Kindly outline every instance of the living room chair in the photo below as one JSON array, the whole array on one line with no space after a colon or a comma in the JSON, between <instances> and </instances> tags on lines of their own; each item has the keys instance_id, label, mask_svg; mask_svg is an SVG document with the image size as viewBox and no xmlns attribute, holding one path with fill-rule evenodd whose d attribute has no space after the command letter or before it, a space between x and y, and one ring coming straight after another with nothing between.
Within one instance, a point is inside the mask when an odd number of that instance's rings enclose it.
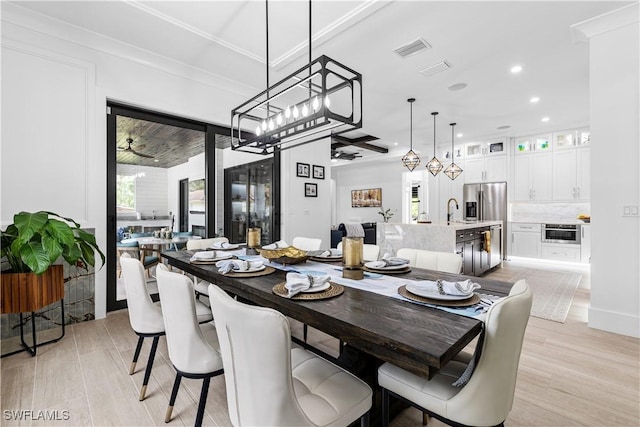
<instances>
[{"instance_id":1,"label":"living room chair","mask_svg":"<svg viewBox=\"0 0 640 427\"><path fill-rule=\"evenodd\" d=\"M462 258L460 255L450 252L431 251L409 248L402 248L397 250L397 257L409 259L410 265L417 268L421 268L439 271L456 274L460 274L462 270Z\"/></svg>"},{"instance_id":2,"label":"living room chair","mask_svg":"<svg viewBox=\"0 0 640 427\"><path fill-rule=\"evenodd\" d=\"M389 363L384 363L378 370L378 382L382 389L383 426L388 426L389 418L388 408L390 395L400 398L425 413L453 426L502 426L512 407L519 361L523 339L530 312L532 301L532 293L525 280L519 280L512 288L508 297L492 305L486 314L484 332L478 342L475 358L467 353L461 353L445 366L430 380L418 376ZM466 384L459 387L453 385L461 376L473 359L476 366Z\"/></svg>"},{"instance_id":3,"label":"living room chair","mask_svg":"<svg viewBox=\"0 0 640 427\"><path fill-rule=\"evenodd\" d=\"M151 269L160 262L159 256L153 254L149 254L149 252L153 253L155 251L141 248L137 241L132 241L130 242L117 242L116 248L118 259L125 253L127 253L134 258L141 260L147 273L147 277L151 277ZM118 277L121 276L122 271L121 266L118 272Z\"/></svg>"},{"instance_id":4,"label":"living room chair","mask_svg":"<svg viewBox=\"0 0 640 427\"><path fill-rule=\"evenodd\" d=\"M236 301L215 285L209 285L209 292L212 309L215 314L218 337L224 366L229 414L233 426L347 426L359 419L362 425L368 425L368 416L372 401L372 391L368 385L348 372L301 348L291 348L289 324L285 316L273 309L247 305Z\"/></svg>"},{"instance_id":5,"label":"living room chair","mask_svg":"<svg viewBox=\"0 0 640 427\"><path fill-rule=\"evenodd\" d=\"M200 427L202 423L211 378L223 373L223 364L219 349L215 327L212 322L200 325L198 321L196 310L197 301L195 300L193 286L191 280L182 274L170 272L165 266L158 268L157 277L167 342L169 358L176 371L176 375L165 417L165 423L170 422L177 395L182 378L203 379L196 417L195 426Z\"/></svg>"}]
</instances>

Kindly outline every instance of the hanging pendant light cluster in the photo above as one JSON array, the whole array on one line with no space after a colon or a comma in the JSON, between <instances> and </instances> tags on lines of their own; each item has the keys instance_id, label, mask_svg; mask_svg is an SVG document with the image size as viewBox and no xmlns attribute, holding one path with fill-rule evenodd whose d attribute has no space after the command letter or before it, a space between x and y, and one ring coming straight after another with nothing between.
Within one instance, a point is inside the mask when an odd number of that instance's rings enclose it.
<instances>
[{"instance_id":1,"label":"hanging pendant light cluster","mask_svg":"<svg viewBox=\"0 0 640 427\"><path fill-rule=\"evenodd\" d=\"M452 131L452 144L451 157L452 163L443 171L451 180L455 180L463 171L459 166L454 163L454 128L457 123L450 123Z\"/></svg>"},{"instance_id":2,"label":"hanging pendant light cluster","mask_svg":"<svg viewBox=\"0 0 640 427\"><path fill-rule=\"evenodd\" d=\"M433 116L434 128L434 145L433 158L427 163L426 167L429 172L435 177L443 168L442 163L437 159L436 154L436 116L440 113L436 112L432 112L431 115Z\"/></svg>"},{"instance_id":3,"label":"hanging pendant light cluster","mask_svg":"<svg viewBox=\"0 0 640 427\"><path fill-rule=\"evenodd\" d=\"M410 98L407 100L410 104L410 150L402 157L402 161L403 165L409 169L409 171L413 171L420 163L420 159L417 153L414 152L412 148L412 119L413 115L412 110L413 102L415 102L415 98Z\"/></svg>"}]
</instances>

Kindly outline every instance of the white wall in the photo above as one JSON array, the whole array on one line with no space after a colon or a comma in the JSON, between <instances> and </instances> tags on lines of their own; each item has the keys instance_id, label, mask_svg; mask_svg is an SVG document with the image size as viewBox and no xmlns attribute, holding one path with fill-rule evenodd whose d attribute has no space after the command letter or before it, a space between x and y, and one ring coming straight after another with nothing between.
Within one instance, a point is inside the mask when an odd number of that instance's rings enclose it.
<instances>
[{"instance_id":1,"label":"white wall","mask_svg":"<svg viewBox=\"0 0 640 427\"><path fill-rule=\"evenodd\" d=\"M382 204L385 209L390 208L394 215L389 222L402 222L402 202L403 174L406 170L397 159L391 162L380 162L362 163L356 168L345 166L332 167L331 176L336 182L335 199L336 209L336 224L349 222L353 218L361 218L361 222L382 222L382 216L378 214L380 208L368 207L355 208L351 207L351 190L378 188L382 188Z\"/></svg>"},{"instance_id":2,"label":"white wall","mask_svg":"<svg viewBox=\"0 0 640 427\"><path fill-rule=\"evenodd\" d=\"M174 230L178 231L180 222L179 213L179 182L183 179L188 179L192 181L205 178L205 155L202 153L188 159L188 161L184 163L171 168L167 169L167 197L168 209L175 215ZM200 214L189 214L189 231L192 225L205 225L204 215Z\"/></svg>"},{"instance_id":3,"label":"white wall","mask_svg":"<svg viewBox=\"0 0 640 427\"><path fill-rule=\"evenodd\" d=\"M155 213L156 216L168 216L170 211L176 212L168 207L168 203L167 190L168 186L167 173L167 169L161 168L142 166L117 164L117 175L136 175L135 190L135 211L140 213L142 217L150 217ZM122 216L132 216L129 213Z\"/></svg>"},{"instance_id":4,"label":"white wall","mask_svg":"<svg viewBox=\"0 0 640 427\"><path fill-rule=\"evenodd\" d=\"M331 191L330 142L326 140L309 144L283 151L281 159L282 198L281 203L281 238L290 243L294 237L298 236L322 239L322 248L330 248L331 217L330 213L332 200ZM297 161L311 165L325 166L325 179L319 179L296 177ZM317 197L305 197L305 183L317 184Z\"/></svg>"},{"instance_id":5,"label":"white wall","mask_svg":"<svg viewBox=\"0 0 640 427\"><path fill-rule=\"evenodd\" d=\"M591 190L592 230L591 299L589 311L589 326L636 337L640 336L640 234L639 217L623 217L623 206L630 205L638 206L640 202L640 176L637 168L640 163L639 136L640 96L638 3L581 24L577 27L589 37L590 75L590 110L592 141ZM602 167L602 159L608 159L608 167Z\"/></svg>"},{"instance_id":6,"label":"white wall","mask_svg":"<svg viewBox=\"0 0 640 427\"><path fill-rule=\"evenodd\" d=\"M177 64L155 55L99 36L31 12L11 3L2 2L2 97L1 206L0 217L3 225L8 224L16 211L46 209L77 219L84 227L95 228L97 243L101 248L106 249L106 104L108 99L132 105L213 123L228 124L230 106L237 105L260 90L221 80L215 74ZM106 316L106 267L96 273L96 318Z\"/></svg>"}]
</instances>

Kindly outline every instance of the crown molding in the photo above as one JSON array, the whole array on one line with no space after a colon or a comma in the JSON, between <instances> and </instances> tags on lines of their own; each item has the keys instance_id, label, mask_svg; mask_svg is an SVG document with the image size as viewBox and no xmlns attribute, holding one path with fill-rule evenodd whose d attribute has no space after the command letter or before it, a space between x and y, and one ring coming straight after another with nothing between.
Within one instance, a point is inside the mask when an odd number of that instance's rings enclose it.
<instances>
[{"instance_id":1,"label":"crown molding","mask_svg":"<svg viewBox=\"0 0 640 427\"><path fill-rule=\"evenodd\" d=\"M570 26L574 43L586 43L591 38L616 29L639 22L640 10L640 2L635 2L628 5L572 25Z\"/></svg>"}]
</instances>

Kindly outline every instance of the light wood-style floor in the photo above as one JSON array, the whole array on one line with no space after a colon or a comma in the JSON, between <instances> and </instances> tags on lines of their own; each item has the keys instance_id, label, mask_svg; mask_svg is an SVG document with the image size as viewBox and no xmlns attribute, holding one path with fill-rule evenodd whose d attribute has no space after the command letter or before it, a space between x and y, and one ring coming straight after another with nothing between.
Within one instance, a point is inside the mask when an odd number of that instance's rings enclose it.
<instances>
[{"instance_id":1,"label":"light wood-style floor","mask_svg":"<svg viewBox=\"0 0 640 427\"><path fill-rule=\"evenodd\" d=\"M61 342L39 348L37 358L23 353L1 359L1 425L24 425L133 426L164 425L163 420L174 376L167 352L165 339L161 339L145 401L139 402L138 397L150 344L145 342L135 375L129 377L128 370L136 343L136 337L129 325L126 311L111 313L104 319L73 325L67 329L67 335ZM591 329L586 324L589 290L589 276L586 272L575 296L567 321L563 324L531 317L527 330L521 359L513 409L505 423L509 426L640 426L640 340ZM182 383L170 426L193 425L201 381L184 379ZM204 425L229 426L223 375L211 380ZM67 410L69 420L10 420L8 410L32 410L34 419L40 410L57 411L58 418L65 418ZM409 408L393 420L392 426L420 426L422 417L419 411ZM336 340L312 330L310 340L325 351L336 354ZM505 262L504 270L497 270L489 276L498 279L511 269L528 268ZM295 335L300 333L299 325L292 325ZM436 420L430 420L429 425L443 425Z\"/></svg>"}]
</instances>

